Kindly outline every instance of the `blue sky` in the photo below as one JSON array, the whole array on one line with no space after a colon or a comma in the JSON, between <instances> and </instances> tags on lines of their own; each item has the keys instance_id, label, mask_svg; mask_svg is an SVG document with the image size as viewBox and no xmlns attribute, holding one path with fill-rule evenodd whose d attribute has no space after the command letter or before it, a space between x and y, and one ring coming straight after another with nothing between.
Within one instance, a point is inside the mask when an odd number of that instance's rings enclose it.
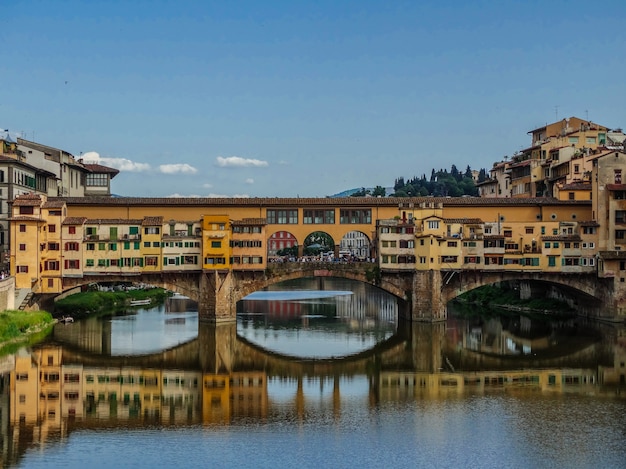
<instances>
[{"instance_id":1,"label":"blue sky","mask_svg":"<svg viewBox=\"0 0 626 469\"><path fill-rule=\"evenodd\" d=\"M144 197L234 195L266 197L325 196L360 186L392 186L396 177L420 176L433 168L485 168L529 145L528 130L573 115L613 128L626 126L624 107L625 87L626 2L610 0L598 4L578 1L293 1L151 1L1 0L0 127L9 131L122 170L113 181L113 193Z\"/></svg>"}]
</instances>

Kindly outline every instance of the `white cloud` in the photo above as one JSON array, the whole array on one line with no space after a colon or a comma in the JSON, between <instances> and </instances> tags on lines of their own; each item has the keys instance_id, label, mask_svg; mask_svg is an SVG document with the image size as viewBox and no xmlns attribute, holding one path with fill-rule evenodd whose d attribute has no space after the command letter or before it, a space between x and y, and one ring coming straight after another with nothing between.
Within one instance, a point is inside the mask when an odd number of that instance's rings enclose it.
<instances>
[{"instance_id":1,"label":"white cloud","mask_svg":"<svg viewBox=\"0 0 626 469\"><path fill-rule=\"evenodd\" d=\"M254 179L252 178L248 178L245 180L246 184L254 184Z\"/></svg>"},{"instance_id":2,"label":"white cloud","mask_svg":"<svg viewBox=\"0 0 626 469\"><path fill-rule=\"evenodd\" d=\"M206 197L213 198L248 198L251 197L247 194L240 194L228 195L211 193Z\"/></svg>"},{"instance_id":3,"label":"white cloud","mask_svg":"<svg viewBox=\"0 0 626 469\"><path fill-rule=\"evenodd\" d=\"M165 164L159 166L159 172L166 174L175 174L179 173L186 174L194 174L198 172L196 168L188 164L184 163L179 163L177 164Z\"/></svg>"},{"instance_id":4,"label":"white cloud","mask_svg":"<svg viewBox=\"0 0 626 469\"><path fill-rule=\"evenodd\" d=\"M221 167L266 167L270 164L266 161L255 159L251 159L234 156L224 158L224 157L219 156L215 159L217 160L217 165Z\"/></svg>"},{"instance_id":5,"label":"white cloud","mask_svg":"<svg viewBox=\"0 0 626 469\"><path fill-rule=\"evenodd\" d=\"M121 171L136 172L150 171L150 165L146 163L140 163L124 158L101 157L97 152L92 151L84 153L81 157L84 163L93 163L111 167L118 169Z\"/></svg>"},{"instance_id":6,"label":"white cloud","mask_svg":"<svg viewBox=\"0 0 626 469\"><path fill-rule=\"evenodd\" d=\"M210 183L205 183L201 186L204 188L211 188L214 186Z\"/></svg>"}]
</instances>

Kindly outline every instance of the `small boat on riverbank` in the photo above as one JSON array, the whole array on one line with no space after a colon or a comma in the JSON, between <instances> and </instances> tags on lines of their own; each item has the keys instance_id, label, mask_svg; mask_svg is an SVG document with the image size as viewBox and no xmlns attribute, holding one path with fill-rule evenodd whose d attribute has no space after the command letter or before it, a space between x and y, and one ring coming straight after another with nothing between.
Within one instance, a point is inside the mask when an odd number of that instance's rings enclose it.
<instances>
[{"instance_id":1,"label":"small boat on riverbank","mask_svg":"<svg viewBox=\"0 0 626 469\"><path fill-rule=\"evenodd\" d=\"M151 303L151 299L147 298L149 299L135 300L131 300L130 302L130 306L141 306L150 305Z\"/></svg>"}]
</instances>

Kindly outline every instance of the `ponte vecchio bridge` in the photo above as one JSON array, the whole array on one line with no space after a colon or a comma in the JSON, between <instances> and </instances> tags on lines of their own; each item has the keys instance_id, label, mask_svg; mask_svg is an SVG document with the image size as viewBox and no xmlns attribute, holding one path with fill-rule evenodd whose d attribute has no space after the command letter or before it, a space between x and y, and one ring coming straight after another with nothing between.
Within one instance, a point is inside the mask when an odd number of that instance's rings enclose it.
<instances>
[{"instance_id":1,"label":"ponte vecchio bridge","mask_svg":"<svg viewBox=\"0 0 626 469\"><path fill-rule=\"evenodd\" d=\"M201 320L220 322L235 320L236 303L249 294L279 281L305 277L343 277L370 283L406 301L405 319L416 321L436 321L446 319L446 302L475 287L510 280L522 281L522 292L527 298L557 288L577 293L576 308L580 314L619 321L626 317L624 286L616 272L621 256L608 256L602 249L604 227L594 220L590 201L563 201L552 199L410 198L221 199L141 198L51 198L29 195L17 198L13 204L11 264L18 288L31 288L34 293L58 294L94 282L144 282L178 291L198 301ZM283 241L296 248L301 256L308 237L320 233L334 240L333 261L340 256L341 240L355 233L367 243L368 254L362 262L332 262L318 257L296 262L273 262Z\"/></svg>"}]
</instances>

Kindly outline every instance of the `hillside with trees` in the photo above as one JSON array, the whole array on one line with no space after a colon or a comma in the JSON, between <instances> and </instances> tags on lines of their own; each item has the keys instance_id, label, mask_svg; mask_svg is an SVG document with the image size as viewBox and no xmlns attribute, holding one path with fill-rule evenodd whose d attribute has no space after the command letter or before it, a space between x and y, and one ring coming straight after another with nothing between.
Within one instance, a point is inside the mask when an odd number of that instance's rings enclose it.
<instances>
[{"instance_id":1,"label":"hillside with trees","mask_svg":"<svg viewBox=\"0 0 626 469\"><path fill-rule=\"evenodd\" d=\"M449 172L445 169L437 171L433 168L429 179L424 173L421 177L414 177L407 180L403 177L399 177L394 181L393 193L387 195L385 187L377 186L372 189L362 189L352 194L353 197L377 196L408 197L432 196L439 197L443 197L448 196L452 197L469 196L478 196L476 184L469 164L464 172L459 171L455 165L452 165ZM487 177L486 169L480 169L478 176L478 182L483 182Z\"/></svg>"}]
</instances>

